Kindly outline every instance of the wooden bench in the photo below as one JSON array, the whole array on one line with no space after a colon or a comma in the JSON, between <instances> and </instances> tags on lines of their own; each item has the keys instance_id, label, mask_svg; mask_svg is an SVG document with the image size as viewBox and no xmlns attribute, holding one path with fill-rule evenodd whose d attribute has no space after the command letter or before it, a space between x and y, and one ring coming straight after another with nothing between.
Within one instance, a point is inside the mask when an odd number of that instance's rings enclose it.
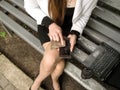
<instances>
[{"instance_id":1,"label":"wooden bench","mask_svg":"<svg viewBox=\"0 0 120 90\"><path fill-rule=\"evenodd\" d=\"M87 56L88 58L89 53L91 53L98 47L100 43L104 41L105 42L120 52L120 30L119 32L120 26L120 1L116 0L99 0L98 4L93 13L84 31L82 38L78 40L77 44L81 46L79 47L75 47L75 49L72 55L73 55L74 58L81 63L86 60ZM15 21L14 19L9 16L9 14L14 16L14 18L15 18L26 25L34 31L37 32L37 26L35 20L30 17L24 10L24 4L23 0L0 0L0 21L12 31L29 44L39 52L40 52L42 55L44 51L42 46L41 45L41 44L37 37L30 32L24 27L20 24ZM82 79L81 75L81 71L83 71L78 67L70 62L67 62L64 72L66 73L74 79L80 84L88 90L106 90L106 88L93 78L85 80L86 79ZM115 9L115 13L114 11Z\"/></svg>"}]
</instances>

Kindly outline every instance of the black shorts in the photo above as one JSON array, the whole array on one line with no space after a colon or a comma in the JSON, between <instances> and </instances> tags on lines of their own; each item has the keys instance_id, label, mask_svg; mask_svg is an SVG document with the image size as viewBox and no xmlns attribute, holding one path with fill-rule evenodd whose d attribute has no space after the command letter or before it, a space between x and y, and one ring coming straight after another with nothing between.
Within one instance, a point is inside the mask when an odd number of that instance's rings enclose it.
<instances>
[{"instance_id":1,"label":"black shorts","mask_svg":"<svg viewBox=\"0 0 120 90\"><path fill-rule=\"evenodd\" d=\"M48 35L49 31L48 28L47 28L44 26L38 25L38 31L39 39L42 45L45 43L50 41L50 39ZM67 36L69 34L70 30L71 29L67 29L67 28L63 30L62 33L63 36Z\"/></svg>"},{"instance_id":2,"label":"black shorts","mask_svg":"<svg viewBox=\"0 0 120 90\"><path fill-rule=\"evenodd\" d=\"M38 25L38 31L39 39L42 45L45 43L50 41L50 39L48 35L49 31L48 28L47 28L44 26Z\"/></svg>"}]
</instances>

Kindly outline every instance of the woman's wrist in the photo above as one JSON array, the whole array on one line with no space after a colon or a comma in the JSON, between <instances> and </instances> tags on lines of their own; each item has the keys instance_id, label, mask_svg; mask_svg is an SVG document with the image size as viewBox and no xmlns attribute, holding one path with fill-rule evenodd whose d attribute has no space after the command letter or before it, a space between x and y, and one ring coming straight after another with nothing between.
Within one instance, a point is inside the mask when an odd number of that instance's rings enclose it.
<instances>
[{"instance_id":1,"label":"woman's wrist","mask_svg":"<svg viewBox=\"0 0 120 90\"><path fill-rule=\"evenodd\" d=\"M48 27L49 31L51 28L53 29L55 25L54 21L53 23L51 23Z\"/></svg>"},{"instance_id":2,"label":"woman's wrist","mask_svg":"<svg viewBox=\"0 0 120 90\"><path fill-rule=\"evenodd\" d=\"M80 35L80 33L79 32L75 30L70 30L72 31L68 34L75 35L76 35L76 39L78 39Z\"/></svg>"},{"instance_id":3,"label":"woman's wrist","mask_svg":"<svg viewBox=\"0 0 120 90\"><path fill-rule=\"evenodd\" d=\"M55 22L47 16L43 18L41 25L46 27L49 28L49 24L50 25Z\"/></svg>"}]
</instances>

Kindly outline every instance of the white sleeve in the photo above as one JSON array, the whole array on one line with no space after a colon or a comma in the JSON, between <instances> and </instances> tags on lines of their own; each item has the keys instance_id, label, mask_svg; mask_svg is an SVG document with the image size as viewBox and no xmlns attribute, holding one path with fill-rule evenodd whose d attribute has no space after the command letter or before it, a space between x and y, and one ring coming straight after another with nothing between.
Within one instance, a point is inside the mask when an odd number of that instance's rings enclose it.
<instances>
[{"instance_id":1,"label":"white sleeve","mask_svg":"<svg viewBox=\"0 0 120 90\"><path fill-rule=\"evenodd\" d=\"M40 6L39 6L37 1L35 0L24 0L24 7L27 13L31 16L36 20L38 24L41 24L42 20L45 16L48 16L41 10Z\"/></svg>"},{"instance_id":2,"label":"white sleeve","mask_svg":"<svg viewBox=\"0 0 120 90\"><path fill-rule=\"evenodd\" d=\"M71 30L75 30L79 32L81 35L83 31L83 30L87 23L90 17L93 10L96 6L98 0L83 0L84 3L81 4L83 4L81 14L77 21L73 23L73 25L71 29ZM86 1L86 2L85 3L85 1Z\"/></svg>"}]
</instances>

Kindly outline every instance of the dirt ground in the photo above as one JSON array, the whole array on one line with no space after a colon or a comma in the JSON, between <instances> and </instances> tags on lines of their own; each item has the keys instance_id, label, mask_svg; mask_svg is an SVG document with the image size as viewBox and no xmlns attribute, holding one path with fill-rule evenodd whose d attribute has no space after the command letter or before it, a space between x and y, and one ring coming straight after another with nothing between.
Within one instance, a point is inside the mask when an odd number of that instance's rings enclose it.
<instances>
[{"instance_id":1,"label":"dirt ground","mask_svg":"<svg viewBox=\"0 0 120 90\"><path fill-rule=\"evenodd\" d=\"M16 35L13 32L11 37L7 33L5 37L4 34L2 37L0 34L0 52L2 52L4 54L17 66L30 77L33 79L34 79L34 78L38 72L39 68L39 64L42 57L43 56L28 44ZM61 77L60 76L60 80L61 90L87 90L84 88L76 82L72 78L67 75L68 74L63 73ZM51 77L50 76L44 80L42 85L45 89L46 90L53 90L52 87ZM5 28L4 30L2 26L1 25L0 23L0 32L4 32ZM117 90L113 88L111 86L108 90Z\"/></svg>"}]
</instances>

